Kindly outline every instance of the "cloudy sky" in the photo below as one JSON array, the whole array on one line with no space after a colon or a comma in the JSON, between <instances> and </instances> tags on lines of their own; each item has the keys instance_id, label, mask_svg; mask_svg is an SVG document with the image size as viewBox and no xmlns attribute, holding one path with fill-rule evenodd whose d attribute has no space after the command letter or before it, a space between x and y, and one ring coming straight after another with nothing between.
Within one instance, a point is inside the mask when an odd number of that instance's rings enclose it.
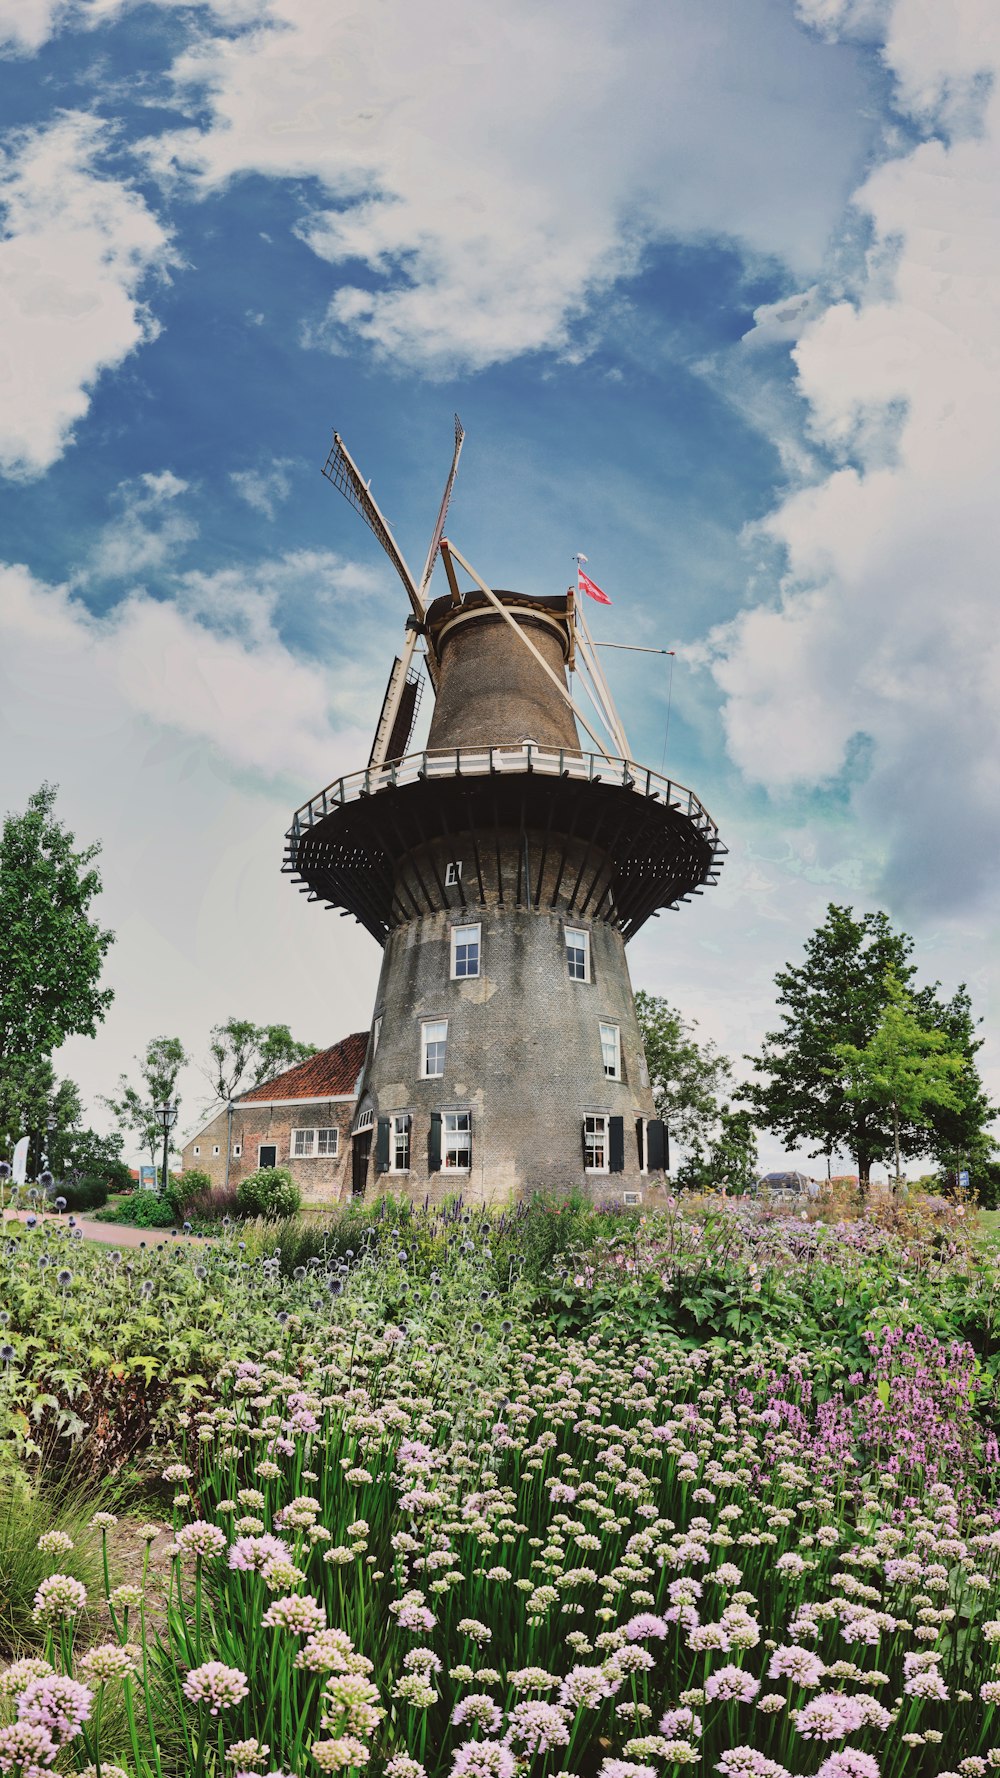
<instances>
[{"instance_id":1,"label":"cloudy sky","mask_svg":"<svg viewBox=\"0 0 1000 1778\"><path fill-rule=\"evenodd\" d=\"M334 424L346 437L411 558L422 559L449 456L453 410L469 432L449 530L489 579L543 593L563 590L577 549L615 601L593 624L604 638L677 649L665 762L713 810L731 850L719 889L647 927L630 950L634 983L664 994L737 1057L773 1021L773 972L798 954L830 899L886 910L916 936L922 979L969 983L988 1032L999 1025L1000 673L995 584L1000 547L1000 17L994 0L486 0L192 0L0 0L0 808L17 808L44 777L60 784L59 811L81 840L101 839L115 1003L97 1041L72 1040L58 1058L92 1106L151 1035L175 1032L200 1057L211 1025L230 1014L289 1022L297 1035L324 1044L369 1021L380 953L365 933L299 898L278 871L289 812L337 773L363 764L402 610L400 586L370 536L319 475ZM656 656L604 655L636 757L660 766L669 680ZM183 1082L188 1125L206 1094L195 1066ZM987 1073L1000 1094L1000 1041L990 1039Z\"/></svg>"}]
</instances>

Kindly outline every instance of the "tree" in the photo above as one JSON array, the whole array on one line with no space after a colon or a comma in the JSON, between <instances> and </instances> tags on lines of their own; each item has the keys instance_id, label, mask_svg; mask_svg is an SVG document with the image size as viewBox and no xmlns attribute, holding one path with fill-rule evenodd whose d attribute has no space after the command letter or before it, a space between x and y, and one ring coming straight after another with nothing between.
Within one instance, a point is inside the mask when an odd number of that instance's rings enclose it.
<instances>
[{"instance_id":1,"label":"tree","mask_svg":"<svg viewBox=\"0 0 1000 1778\"><path fill-rule=\"evenodd\" d=\"M853 1102L887 1108L892 1116L895 1190L901 1178L901 1133L904 1122L929 1130L935 1111L959 1109L960 1099L955 1080L963 1071L964 1059L942 1031L928 1028L918 1017L912 997L891 971L885 984L887 998L878 1025L865 1047L845 1043L835 1046L835 1054L842 1069L847 1097Z\"/></svg>"},{"instance_id":2,"label":"tree","mask_svg":"<svg viewBox=\"0 0 1000 1778\"><path fill-rule=\"evenodd\" d=\"M53 815L56 787L44 783L29 799L24 814L7 814L0 839L0 1073L36 1065L73 1034L93 1036L113 998L113 990L99 988L104 959L115 935L90 917L90 906L101 889L101 877L92 864L101 850L97 843L77 851L74 838Z\"/></svg>"},{"instance_id":3,"label":"tree","mask_svg":"<svg viewBox=\"0 0 1000 1778\"><path fill-rule=\"evenodd\" d=\"M667 1123L671 1137L684 1145L703 1139L718 1117L722 1095L731 1090L732 1072L729 1060L709 1041L701 1045L692 1034L693 1028L666 1000L640 990L634 997L657 1115Z\"/></svg>"},{"instance_id":4,"label":"tree","mask_svg":"<svg viewBox=\"0 0 1000 1778\"><path fill-rule=\"evenodd\" d=\"M103 1102L123 1127L135 1134L154 1166L163 1146L163 1131L155 1110L159 1105L172 1101L179 1104L176 1088L177 1076L188 1059L180 1039L161 1036L150 1041L143 1056L135 1058L139 1068L140 1086L132 1085L124 1074L120 1077L117 1097L103 1096Z\"/></svg>"},{"instance_id":5,"label":"tree","mask_svg":"<svg viewBox=\"0 0 1000 1778\"><path fill-rule=\"evenodd\" d=\"M209 1046L209 1066L206 1073L217 1101L224 1104L235 1098L241 1087L246 1090L269 1080L316 1053L316 1046L298 1042L292 1038L289 1027L281 1024L262 1025L232 1018L212 1029Z\"/></svg>"},{"instance_id":6,"label":"tree","mask_svg":"<svg viewBox=\"0 0 1000 1778\"><path fill-rule=\"evenodd\" d=\"M899 1136L901 1153L933 1152L959 1131L971 1142L976 1132L989 1149L992 1143L984 1128L993 1111L983 1092L974 1060L979 1044L964 986L948 1003L939 1000L937 986L913 990L912 938L894 931L884 911L855 918L852 908L829 904L826 920L806 942L804 963L787 965L775 977L782 1020L780 1028L766 1034L760 1056L749 1058L758 1077L743 1092L758 1119L792 1144L813 1143L811 1152L831 1158L839 1150L853 1155L862 1184L867 1184L872 1163L895 1153L892 1108L872 1098L851 1095L837 1048L846 1044L863 1051L878 1029L889 998L889 979L911 994L916 1017L925 1030L940 1030L964 1059L954 1106L937 1106L930 1126L901 1115Z\"/></svg>"},{"instance_id":7,"label":"tree","mask_svg":"<svg viewBox=\"0 0 1000 1778\"><path fill-rule=\"evenodd\" d=\"M722 1188L731 1193L742 1193L749 1190L759 1176L757 1134L752 1115L746 1108L721 1108L716 1129L705 1142L696 1137L677 1174L677 1186L683 1189L706 1190Z\"/></svg>"}]
</instances>

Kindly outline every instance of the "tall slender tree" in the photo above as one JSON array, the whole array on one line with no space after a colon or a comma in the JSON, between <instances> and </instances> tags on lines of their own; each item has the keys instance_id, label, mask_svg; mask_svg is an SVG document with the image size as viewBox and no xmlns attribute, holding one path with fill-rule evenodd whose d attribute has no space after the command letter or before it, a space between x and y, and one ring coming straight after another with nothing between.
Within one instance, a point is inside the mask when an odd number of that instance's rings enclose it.
<instances>
[{"instance_id":1,"label":"tall slender tree","mask_svg":"<svg viewBox=\"0 0 1000 1778\"><path fill-rule=\"evenodd\" d=\"M0 1073L37 1070L70 1035L94 1035L112 1000L113 990L99 986L103 965L114 935L91 916L91 907L101 891L101 877L94 863L101 849L97 843L78 849L74 837L54 815L56 787L45 783L29 797L24 813L7 815L0 837Z\"/></svg>"},{"instance_id":2,"label":"tall slender tree","mask_svg":"<svg viewBox=\"0 0 1000 1778\"><path fill-rule=\"evenodd\" d=\"M161 1036L150 1040L142 1057L136 1057L139 1079L138 1084L131 1083L124 1074L120 1077L117 1096L103 1096L103 1102L116 1118L120 1127L131 1132L150 1156L151 1163L155 1164L163 1145L162 1127L156 1113L157 1106L170 1101L180 1103L175 1086L181 1069L189 1059L179 1038Z\"/></svg>"},{"instance_id":3,"label":"tall slender tree","mask_svg":"<svg viewBox=\"0 0 1000 1778\"><path fill-rule=\"evenodd\" d=\"M930 1131L936 1112L958 1110L961 1102L957 1083L965 1068L965 1059L943 1031L928 1027L918 1016L913 998L891 972L886 981L886 1000L878 1025L863 1048L846 1042L834 1047L848 1098L854 1103L884 1108L891 1114L894 1164L894 1191L901 1180L902 1133L906 1125Z\"/></svg>"}]
</instances>

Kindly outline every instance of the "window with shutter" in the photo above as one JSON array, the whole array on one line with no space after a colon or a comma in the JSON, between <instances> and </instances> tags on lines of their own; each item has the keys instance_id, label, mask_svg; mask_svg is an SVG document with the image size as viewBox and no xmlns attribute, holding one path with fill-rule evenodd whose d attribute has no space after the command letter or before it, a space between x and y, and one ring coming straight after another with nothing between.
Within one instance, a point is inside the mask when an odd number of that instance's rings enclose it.
<instances>
[{"instance_id":1,"label":"window with shutter","mask_svg":"<svg viewBox=\"0 0 1000 1778\"><path fill-rule=\"evenodd\" d=\"M640 1172L646 1172L646 1163L645 1120L641 1117L636 1119L635 1124L636 1139L638 1163Z\"/></svg>"},{"instance_id":2,"label":"window with shutter","mask_svg":"<svg viewBox=\"0 0 1000 1778\"><path fill-rule=\"evenodd\" d=\"M389 1166L389 1139L390 1121L388 1117L379 1116L377 1121L376 1134L376 1173L381 1175L387 1173Z\"/></svg>"},{"instance_id":3,"label":"window with shutter","mask_svg":"<svg viewBox=\"0 0 1000 1778\"><path fill-rule=\"evenodd\" d=\"M583 1137L585 1169L590 1172L608 1172L608 1127L610 1120L608 1116L603 1114L585 1116Z\"/></svg>"},{"instance_id":4,"label":"window with shutter","mask_svg":"<svg viewBox=\"0 0 1000 1778\"><path fill-rule=\"evenodd\" d=\"M647 1163L650 1171L663 1171L665 1163L665 1133L663 1121L659 1119L650 1119L647 1125Z\"/></svg>"},{"instance_id":5,"label":"window with shutter","mask_svg":"<svg viewBox=\"0 0 1000 1778\"><path fill-rule=\"evenodd\" d=\"M431 1112L428 1138L428 1169L432 1174L441 1170L442 1138L442 1119L440 1113Z\"/></svg>"},{"instance_id":6,"label":"window with shutter","mask_svg":"<svg viewBox=\"0 0 1000 1778\"><path fill-rule=\"evenodd\" d=\"M612 1116L609 1120L609 1171L616 1172L624 1170L624 1119L620 1116Z\"/></svg>"}]
</instances>

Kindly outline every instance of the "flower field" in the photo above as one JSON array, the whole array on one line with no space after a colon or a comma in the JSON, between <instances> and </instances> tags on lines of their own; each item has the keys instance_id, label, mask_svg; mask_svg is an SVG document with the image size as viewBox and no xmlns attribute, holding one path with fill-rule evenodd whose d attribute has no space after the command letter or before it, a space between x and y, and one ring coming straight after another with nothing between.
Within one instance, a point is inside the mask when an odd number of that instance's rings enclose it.
<instances>
[{"instance_id":1,"label":"flower field","mask_svg":"<svg viewBox=\"0 0 1000 1778\"><path fill-rule=\"evenodd\" d=\"M996 1261L958 1218L919 1213L826 1225L709 1208L630 1218L542 1208L498 1218L382 1207L369 1220L331 1228L309 1256L290 1227L181 1248L167 1240L125 1256L82 1246L49 1221L6 1242L0 1265L0 1420L6 1453L1 1486L51 1504L47 1531L31 1515L25 1606L0 1670L0 1772L189 1775L365 1773L392 1778L666 1778L680 1770L738 1778L895 1778L1000 1769L1000 1504L997 1499Z\"/></svg>"}]
</instances>

